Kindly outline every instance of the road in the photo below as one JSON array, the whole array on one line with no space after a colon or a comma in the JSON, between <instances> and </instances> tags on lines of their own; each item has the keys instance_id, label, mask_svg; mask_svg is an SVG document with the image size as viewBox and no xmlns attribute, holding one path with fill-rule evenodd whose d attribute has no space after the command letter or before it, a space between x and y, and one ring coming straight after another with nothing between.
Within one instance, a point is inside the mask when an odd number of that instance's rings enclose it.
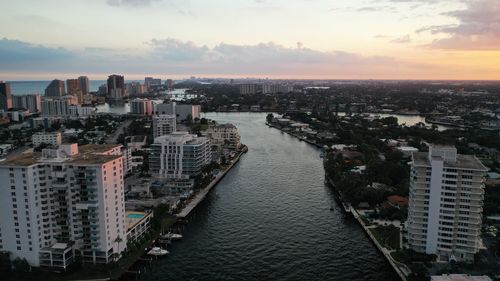
<instances>
[{"instance_id":1,"label":"road","mask_svg":"<svg viewBox=\"0 0 500 281\"><path fill-rule=\"evenodd\" d=\"M119 135L123 133L124 133L124 128L128 127L132 122L132 120L125 120L116 130L116 131L107 138L106 143L109 144L116 144L118 140Z\"/></svg>"}]
</instances>

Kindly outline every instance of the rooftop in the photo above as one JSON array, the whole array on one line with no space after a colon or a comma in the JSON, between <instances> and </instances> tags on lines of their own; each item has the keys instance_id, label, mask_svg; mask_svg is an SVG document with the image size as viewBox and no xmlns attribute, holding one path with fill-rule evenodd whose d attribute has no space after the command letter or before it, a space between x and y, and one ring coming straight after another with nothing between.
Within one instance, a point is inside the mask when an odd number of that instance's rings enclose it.
<instances>
[{"instance_id":1,"label":"rooftop","mask_svg":"<svg viewBox=\"0 0 500 281\"><path fill-rule=\"evenodd\" d=\"M120 146L115 144L104 144L100 145L94 144L82 145L84 146L79 147L79 153L71 157L63 162L69 163L80 164L101 164L123 157L120 155L102 155L98 154L108 151L113 148ZM39 162L44 162L41 159L41 153L37 152L31 152L29 153L23 153L12 157L2 162L0 162L0 166L29 166L35 164Z\"/></svg>"},{"instance_id":2,"label":"rooftop","mask_svg":"<svg viewBox=\"0 0 500 281\"><path fill-rule=\"evenodd\" d=\"M457 154L456 162L445 161L445 165L446 167L466 169L485 171L489 171L475 156L471 155L467 155ZM413 164L417 166L431 166L428 156L428 152L414 152L412 155L413 160Z\"/></svg>"}]
</instances>

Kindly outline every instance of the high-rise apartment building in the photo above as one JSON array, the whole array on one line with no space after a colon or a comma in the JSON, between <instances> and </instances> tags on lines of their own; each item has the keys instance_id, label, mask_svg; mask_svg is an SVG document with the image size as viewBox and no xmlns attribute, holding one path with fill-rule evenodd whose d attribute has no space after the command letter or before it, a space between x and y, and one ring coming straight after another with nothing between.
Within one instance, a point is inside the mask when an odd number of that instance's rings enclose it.
<instances>
[{"instance_id":1,"label":"high-rise apartment building","mask_svg":"<svg viewBox=\"0 0 500 281\"><path fill-rule=\"evenodd\" d=\"M156 138L152 147L152 152L150 156L150 168L154 176L161 178L187 178L198 175L202 172L203 167L211 163L211 153L209 140L204 137L200 137L184 132L174 132L174 133Z\"/></svg>"},{"instance_id":2,"label":"high-rise apartment building","mask_svg":"<svg viewBox=\"0 0 500 281\"><path fill-rule=\"evenodd\" d=\"M171 90L174 89L175 81L172 79L167 79L166 81L167 89Z\"/></svg>"},{"instance_id":3,"label":"high-rise apartment building","mask_svg":"<svg viewBox=\"0 0 500 281\"><path fill-rule=\"evenodd\" d=\"M149 77L145 77L145 83L146 88L149 88L153 86L160 86L161 84L161 79L157 78Z\"/></svg>"},{"instance_id":4,"label":"high-rise apartment building","mask_svg":"<svg viewBox=\"0 0 500 281\"><path fill-rule=\"evenodd\" d=\"M79 76L78 79L81 91L82 91L82 95L88 95L90 92L90 85L89 80L87 76Z\"/></svg>"},{"instance_id":5,"label":"high-rise apartment building","mask_svg":"<svg viewBox=\"0 0 500 281\"><path fill-rule=\"evenodd\" d=\"M152 122L153 126L153 134L154 138L170 134L176 131L176 119L175 115L163 114L159 114L161 115L154 115L153 118Z\"/></svg>"},{"instance_id":6,"label":"high-rise apartment building","mask_svg":"<svg viewBox=\"0 0 500 281\"><path fill-rule=\"evenodd\" d=\"M130 113L132 114L144 116L149 116L153 114L153 101L149 99L140 99L138 98L131 101L130 102Z\"/></svg>"},{"instance_id":7,"label":"high-rise apartment building","mask_svg":"<svg viewBox=\"0 0 500 281\"><path fill-rule=\"evenodd\" d=\"M11 252L10 259L25 258L30 265L65 268L74 261L73 251L79 252L84 263L108 263L125 250L127 242L124 201L123 163L119 145L87 145L80 147L76 144L67 144L55 149L45 149L40 153L22 154L0 163L0 176L6 183L0 190L0 203L2 207L0 214L0 250Z\"/></svg>"},{"instance_id":8,"label":"high-rise apartment building","mask_svg":"<svg viewBox=\"0 0 500 281\"><path fill-rule=\"evenodd\" d=\"M239 87L240 94L243 95L256 94L257 90L257 85L255 84L240 84Z\"/></svg>"},{"instance_id":9,"label":"high-rise apartment building","mask_svg":"<svg viewBox=\"0 0 500 281\"><path fill-rule=\"evenodd\" d=\"M41 115L45 117L51 116L56 117L82 117L91 115L95 113L95 108L88 106L84 106L78 105L77 97L68 95L60 98L44 98L41 103Z\"/></svg>"},{"instance_id":10,"label":"high-rise apartment building","mask_svg":"<svg viewBox=\"0 0 500 281\"><path fill-rule=\"evenodd\" d=\"M23 108L27 109L31 113L36 113L41 111L41 96L39 95L13 95L12 98L12 107L15 108Z\"/></svg>"},{"instance_id":11,"label":"high-rise apartment building","mask_svg":"<svg viewBox=\"0 0 500 281\"><path fill-rule=\"evenodd\" d=\"M407 223L409 246L415 251L438 255L439 261L474 261L474 254L478 252L480 243L482 209L484 194L484 176L487 169L475 156L458 154L455 147L434 145L429 147L429 152L417 152L412 154L409 206L409 211Z\"/></svg>"},{"instance_id":12,"label":"high-rise apartment building","mask_svg":"<svg viewBox=\"0 0 500 281\"><path fill-rule=\"evenodd\" d=\"M11 88L10 84L6 82L0 81L0 110L7 110L11 108L12 108L12 103Z\"/></svg>"},{"instance_id":13,"label":"high-rise apartment building","mask_svg":"<svg viewBox=\"0 0 500 281\"><path fill-rule=\"evenodd\" d=\"M49 83L45 90L45 96L52 97L60 97L66 94L64 81L59 80L55 79Z\"/></svg>"},{"instance_id":14,"label":"high-rise apartment building","mask_svg":"<svg viewBox=\"0 0 500 281\"><path fill-rule=\"evenodd\" d=\"M177 104L175 101L170 103L156 104L154 112L157 114L166 114L175 115L178 121L183 121L188 119L192 120L196 118L200 118L201 109L201 105L185 104Z\"/></svg>"},{"instance_id":15,"label":"high-rise apartment building","mask_svg":"<svg viewBox=\"0 0 500 281\"><path fill-rule=\"evenodd\" d=\"M145 86L138 82L131 82L126 84L126 89L129 96L140 95L144 94L145 90Z\"/></svg>"},{"instance_id":16,"label":"high-rise apartment building","mask_svg":"<svg viewBox=\"0 0 500 281\"><path fill-rule=\"evenodd\" d=\"M75 96L77 98L78 104L82 104L83 102L83 92L82 92L79 79L68 79L67 78L66 83L67 94Z\"/></svg>"},{"instance_id":17,"label":"high-rise apartment building","mask_svg":"<svg viewBox=\"0 0 500 281\"><path fill-rule=\"evenodd\" d=\"M118 75L113 74L108 77L107 82L107 95L108 99L118 101L118 100L122 100L126 95L126 89L124 80L124 76Z\"/></svg>"}]
</instances>

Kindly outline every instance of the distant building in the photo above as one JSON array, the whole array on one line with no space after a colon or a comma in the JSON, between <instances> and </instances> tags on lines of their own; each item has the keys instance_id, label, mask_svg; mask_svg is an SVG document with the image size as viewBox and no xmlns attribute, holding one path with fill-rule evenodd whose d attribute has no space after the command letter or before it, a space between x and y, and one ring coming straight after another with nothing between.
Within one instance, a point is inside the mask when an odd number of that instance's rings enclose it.
<instances>
[{"instance_id":1,"label":"distant building","mask_svg":"<svg viewBox=\"0 0 500 281\"><path fill-rule=\"evenodd\" d=\"M13 96L12 97L12 107L15 108L23 108L29 110L30 113L36 113L41 111L41 96L39 95L15 95Z\"/></svg>"},{"instance_id":2,"label":"distant building","mask_svg":"<svg viewBox=\"0 0 500 281\"><path fill-rule=\"evenodd\" d=\"M166 82L167 88L170 90L174 89L175 81L171 79L167 79Z\"/></svg>"},{"instance_id":3,"label":"distant building","mask_svg":"<svg viewBox=\"0 0 500 281\"><path fill-rule=\"evenodd\" d=\"M11 88L10 83L0 81L0 110L7 110L11 108L12 108L12 103Z\"/></svg>"},{"instance_id":4,"label":"distant building","mask_svg":"<svg viewBox=\"0 0 500 281\"><path fill-rule=\"evenodd\" d=\"M83 94L81 88L79 79L67 79L66 82L66 86L67 94L77 97L78 104L82 104L83 102Z\"/></svg>"},{"instance_id":5,"label":"distant building","mask_svg":"<svg viewBox=\"0 0 500 281\"><path fill-rule=\"evenodd\" d=\"M241 95L249 95L256 94L257 92L257 85L255 84L240 84L239 87L239 91Z\"/></svg>"},{"instance_id":6,"label":"distant building","mask_svg":"<svg viewBox=\"0 0 500 281\"><path fill-rule=\"evenodd\" d=\"M202 172L203 167L211 163L211 153L209 141L207 138L194 135L184 132L175 132L168 135L157 137L152 145L152 152L150 156L150 169L154 176L162 178L186 178L198 175Z\"/></svg>"},{"instance_id":7,"label":"distant building","mask_svg":"<svg viewBox=\"0 0 500 281\"><path fill-rule=\"evenodd\" d=\"M62 136L60 132L39 132L32 135L32 139L33 147L37 147L43 144L54 146L59 146L62 142Z\"/></svg>"},{"instance_id":8,"label":"distant building","mask_svg":"<svg viewBox=\"0 0 500 281\"><path fill-rule=\"evenodd\" d=\"M44 98L41 103L42 108L41 112L42 116L46 117L50 116L57 117L83 117L91 115L95 113L95 109L92 107L87 107L79 105L77 103L76 97L72 96L65 96L60 98Z\"/></svg>"},{"instance_id":9,"label":"distant building","mask_svg":"<svg viewBox=\"0 0 500 281\"><path fill-rule=\"evenodd\" d=\"M429 152L416 152L412 155L408 220L408 243L411 249L420 252L437 255L439 261L446 262L452 260L469 262L474 260L474 255L479 251L482 219L482 210L484 191L484 178L487 168L474 156L457 154L456 147L434 145L429 147Z\"/></svg>"},{"instance_id":10,"label":"distant building","mask_svg":"<svg viewBox=\"0 0 500 281\"><path fill-rule=\"evenodd\" d=\"M107 88L107 84L104 84L98 87L97 95L98 94L100 96L106 96L108 92Z\"/></svg>"},{"instance_id":11,"label":"distant building","mask_svg":"<svg viewBox=\"0 0 500 281\"><path fill-rule=\"evenodd\" d=\"M161 79L157 78L147 77L145 77L145 85L148 89L153 86L160 86L161 84Z\"/></svg>"},{"instance_id":12,"label":"distant building","mask_svg":"<svg viewBox=\"0 0 500 281\"><path fill-rule=\"evenodd\" d=\"M107 82L107 98L114 101L118 101L123 99L126 95L126 89L124 80L124 76L118 75L113 74L108 77Z\"/></svg>"},{"instance_id":13,"label":"distant building","mask_svg":"<svg viewBox=\"0 0 500 281\"><path fill-rule=\"evenodd\" d=\"M143 116L149 116L153 114L153 101L149 99L141 99L137 98L130 101L130 113L133 114Z\"/></svg>"},{"instance_id":14,"label":"distant building","mask_svg":"<svg viewBox=\"0 0 500 281\"><path fill-rule=\"evenodd\" d=\"M161 114L159 115L154 115L152 119L153 129L153 134L154 138L160 137L161 136L170 134L176 131L176 119L175 115L165 114Z\"/></svg>"},{"instance_id":15,"label":"distant building","mask_svg":"<svg viewBox=\"0 0 500 281\"><path fill-rule=\"evenodd\" d=\"M61 97L65 95L66 94L64 82L60 80L55 79L53 80L52 80L46 88L45 91L45 96L50 97Z\"/></svg>"},{"instance_id":16,"label":"distant building","mask_svg":"<svg viewBox=\"0 0 500 281\"><path fill-rule=\"evenodd\" d=\"M79 85L82 92L82 95L88 95L90 92L90 85L89 80L87 76L80 76L79 78L78 76Z\"/></svg>"},{"instance_id":17,"label":"distant building","mask_svg":"<svg viewBox=\"0 0 500 281\"><path fill-rule=\"evenodd\" d=\"M131 83L127 83L126 86L127 92L129 96L140 95L144 94L145 90L145 86L138 82L129 82Z\"/></svg>"},{"instance_id":18,"label":"distant building","mask_svg":"<svg viewBox=\"0 0 500 281\"><path fill-rule=\"evenodd\" d=\"M230 124L218 124L216 125L210 125L207 131L207 135L210 140L212 145L219 146L227 146L231 148L238 149L241 145L240 136L237 129L234 125Z\"/></svg>"},{"instance_id":19,"label":"distant building","mask_svg":"<svg viewBox=\"0 0 500 281\"><path fill-rule=\"evenodd\" d=\"M9 188L0 188L0 202L3 208L0 214L0 227L1 231L0 248L4 251L9 251L11 259L23 258L32 266L54 267L63 270L76 260L73 252L79 252L82 263L105 264L115 261L115 255L120 255L127 247L127 231L125 220L123 171L122 156L115 152L114 145L87 145L80 147L76 144L65 144L56 149L44 149L41 154L21 154L8 160L0 162L0 177L9 182Z\"/></svg>"}]
</instances>

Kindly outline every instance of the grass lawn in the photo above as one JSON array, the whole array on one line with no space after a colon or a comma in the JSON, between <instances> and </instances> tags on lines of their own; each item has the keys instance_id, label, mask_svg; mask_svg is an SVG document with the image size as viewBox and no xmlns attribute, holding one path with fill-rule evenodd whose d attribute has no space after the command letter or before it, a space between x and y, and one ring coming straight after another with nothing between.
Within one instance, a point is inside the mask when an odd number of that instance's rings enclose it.
<instances>
[{"instance_id":1,"label":"grass lawn","mask_svg":"<svg viewBox=\"0 0 500 281\"><path fill-rule=\"evenodd\" d=\"M387 226L383 226L381 225L374 228L370 228L369 230L372 234L382 246L394 250L399 250L400 248L400 233L399 228L396 227L392 225Z\"/></svg>"}]
</instances>

